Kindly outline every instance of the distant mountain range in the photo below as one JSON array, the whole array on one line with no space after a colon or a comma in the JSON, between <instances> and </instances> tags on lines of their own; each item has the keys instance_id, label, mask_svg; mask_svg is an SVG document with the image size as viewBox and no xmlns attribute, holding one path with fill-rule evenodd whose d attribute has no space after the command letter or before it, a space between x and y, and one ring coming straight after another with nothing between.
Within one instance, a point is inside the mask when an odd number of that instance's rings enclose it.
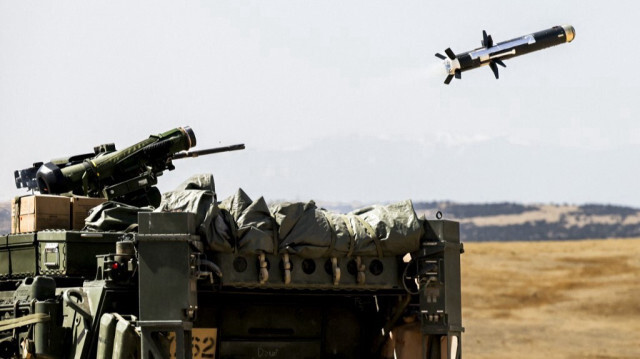
<instances>
[{"instance_id":1,"label":"distant mountain range","mask_svg":"<svg viewBox=\"0 0 640 359\"><path fill-rule=\"evenodd\" d=\"M447 219L447 215L461 222L461 236L464 241L522 241L586 239L623 238L640 237L640 209L610 205L588 204L579 206L563 205L523 205L510 203L478 204L430 203L425 206L421 202L419 212L428 211L432 208L441 210Z\"/></svg>"},{"instance_id":2,"label":"distant mountain range","mask_svg":"<svg viewBox=\"0 0 640 359\"><path fill-rule=\"evenodd\" d=\"M578 205L564 205L538 204L528 205L513 203L470 204L433 201L435 202L414 202L414 207L418 215L423 215L428 219L434 219L438 211L442 212L444 219L458 220L461 224L461 236L463 241L528 241L551 240L600 239L609 238L640 238L640 209L621 206L594 204ZM0 233L8 233L10 229L10 221L11 211L9 202L2 202L0 206ZM319 202L320 206L338 212L345 213L363 206L358 204Z\"/></svg>"}]
</instances>

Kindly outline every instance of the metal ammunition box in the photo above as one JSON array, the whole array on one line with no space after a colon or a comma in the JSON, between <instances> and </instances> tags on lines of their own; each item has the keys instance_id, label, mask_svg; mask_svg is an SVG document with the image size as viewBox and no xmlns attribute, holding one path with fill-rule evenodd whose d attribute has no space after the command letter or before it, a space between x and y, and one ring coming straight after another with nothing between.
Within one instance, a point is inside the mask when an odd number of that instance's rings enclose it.
<instances>
[{"instance_id":1,"label":"metal ammunition box","mask_svg":"<svg viewBox=\"0 0 640 359\"><path fill-rule=\"evenodd\" d=\"M84 276L88 278L94 278L96 269L96 256L102 254L115 253L115 243L122 237L122 233L112 232L61 231L42 231L38 233L38 243L37 248L39 255L39 261L40 274L50 275L71 276Z\"/></svg>"},{"instance_id":2,"label":"metal ammunition box","mask_svg":"<svg viewBox=\"0 0 640 359\"><path fill-rule=\"evenodd\" d=\"M37 260L38 256L37 251L37 234L34 232L31 233L13 234L7 236L7 249L9 256L9 276L13 278L21 278L36 275L37 273Z\"/></svg>"}]
</instances>

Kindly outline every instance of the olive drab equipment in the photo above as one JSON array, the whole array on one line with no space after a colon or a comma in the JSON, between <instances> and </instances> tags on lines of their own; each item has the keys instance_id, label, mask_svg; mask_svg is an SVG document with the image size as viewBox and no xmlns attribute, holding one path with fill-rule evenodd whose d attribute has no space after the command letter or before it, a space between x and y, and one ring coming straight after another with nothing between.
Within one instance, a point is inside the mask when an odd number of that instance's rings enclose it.
<instances>
[{"instance_id":1,"label":"olive drab equipment","mask_svg":"<svg viewBox=\"0 0 640 359\"><path fill-rule=\"evenodd\" d=\"M336 213L322 208L313 201L270 204L264 197L253 198L241 189L219 201L212 174L193 175L174 190L160 194L155 185L162 171L174 169L171 160L245 148L240 145L195 152L185 152L195 145L195 135L188 126L161 133L117 152L114 145L99 145L93 153L40 163L15 173L16 186L49 194L83 195L108 199L87 211L82 230L53 228L0 236L0 358L84 359L237 358L384 358L461 359L462 324L461 320L460 255L463 251L458 222L418 217L410 201L370 206L347 213Z\"/></svg>"},{"instance_id":2,"label":"olive drab equipment","mask_svg":"<svg viewBox=\"0 0 640 359\"><path fill-rule=\"evenodd\" d=\"M96 146L93 153L82 154L53 160L45 163L37 162L31 167L14 172L16 187L36 190L43 194L63 194L68 193L93 197L99 197L140 206L149 205L157 206L160 201L160 193L156 186L158 177L165 171L176 169L171 160L244 149L243 144L191 152L186 151L196 145L196 138L192 129L187 126L176 128L149 138L118 151L113 143Z\"/></svg>"}]
</instances>

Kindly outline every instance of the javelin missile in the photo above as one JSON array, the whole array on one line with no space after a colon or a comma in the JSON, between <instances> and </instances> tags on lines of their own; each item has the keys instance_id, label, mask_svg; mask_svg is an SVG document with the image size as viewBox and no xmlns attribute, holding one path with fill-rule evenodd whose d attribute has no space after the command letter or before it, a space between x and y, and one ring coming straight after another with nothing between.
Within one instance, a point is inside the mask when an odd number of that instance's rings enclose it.
<instances>
[{"instance_id":1,"label":"javelin missile","mask_svg":"<svg viewBox=\"0 0 640 359\"><path fill-rule=\"evenodd\" d=\"M573 26L569 25L563 25L544 30L496 44L494 44L491 35L487 35L486 31L483 31L482 47L476 49L468 52L464 52L456 55L450 48L445 49L446 56L436 52L435 56L442 60L448 75L443 83L449 84L453 78L461 79L461 73L473 69L487 65L489 65L497 80L499 78L498 65L506 67L503 61L518 56L567 42L571 42L575 36L575 30Z\"/></svg>"}]
</instances>

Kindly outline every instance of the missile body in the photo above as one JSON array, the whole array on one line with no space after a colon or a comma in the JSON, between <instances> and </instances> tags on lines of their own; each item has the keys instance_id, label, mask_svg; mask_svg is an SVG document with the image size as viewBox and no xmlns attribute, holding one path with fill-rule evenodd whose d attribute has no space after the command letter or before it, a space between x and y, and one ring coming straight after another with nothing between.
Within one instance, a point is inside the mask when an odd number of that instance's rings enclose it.
<instances>
[{"instance_id":1,"label":"missile body","mask_svg":"<svg viewBox=\"0 0 640 359\"><path fill-rule=\"evenodd\" d=\"M458 54L457 55L449 48L445 49L446 57L436 52L436 57L442 59L448 75L444 83L449 84L454 77L461 80L461 73L473 69L487 65L489 65L497 80L499 76L497 64L505 68L507 66L502 61L518 56L567 42L571 42L575 36L575 30L573 26L569 25L555 26L551 28L513 39L495 44L493 44L492 37L483 31L482 47L476 49L471 51Z\"/></svg>"}]
</instances>

